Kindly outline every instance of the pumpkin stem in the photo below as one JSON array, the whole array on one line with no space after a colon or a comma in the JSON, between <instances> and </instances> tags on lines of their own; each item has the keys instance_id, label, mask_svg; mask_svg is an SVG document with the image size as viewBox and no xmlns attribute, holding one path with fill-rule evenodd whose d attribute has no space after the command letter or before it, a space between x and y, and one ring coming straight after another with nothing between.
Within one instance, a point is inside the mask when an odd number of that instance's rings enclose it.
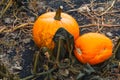
<instances>
[{"instance_id":1,"label":"pumpkin stem","mask_svg":"<svg viewBox=\"0 0 120 80\"><path fill-rule=\"evenodd\" d=\"M60 6L57 10L54 18L56 20L61 20L61 14L63 7L64 6Z\"/></svg>"}]
</instances>

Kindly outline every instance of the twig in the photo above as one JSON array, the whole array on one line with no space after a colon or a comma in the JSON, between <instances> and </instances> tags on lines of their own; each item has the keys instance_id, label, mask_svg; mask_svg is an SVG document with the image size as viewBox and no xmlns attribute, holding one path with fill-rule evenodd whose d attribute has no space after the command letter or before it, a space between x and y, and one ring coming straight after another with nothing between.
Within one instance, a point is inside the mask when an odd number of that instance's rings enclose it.
<instances>
[{"instance_id":1,"label":"twig","mask_svg":"<svg viewBox=\"0 0 120 80\"><path fill-rule=\"evenodd\" d=\"M120 18L120 15L118 14L111 14L113 13L109 14L114 17L116 17Z\"/></svg>"},{"instance_id":2,"label":"twig","mask_svg":"<svg viewBox=\"0 0 120 80\"><path fill-rule=\"evenodd\" d=\"M0 16L0 19L6 11L10 6L12 4L13 0L10 0L6 7L5 8L2 12Z\"/></svg>"},{"instance_id":3,"label":"twig","mask_svg":"<svg viewBox=\"0 0 120 80\"><path fill-rule=\"evenodd\" d=\"M74 4L69 0L62 0L67 3L67 5L71 6L70 7L74 8L75 4Z\"/></svg>"},{"instance_id":4,"label":"twig","mask_svg":"<svg viewBox=\"0 0 120 80\"><path fill-rule=\"evenodd\" d=\"M25 23L18 26L13 27L15 28L11 28L7 30L5 30L6 28L1 29L0 32L0 33L4 32L2 33L11 32L12 32L19 29L28 25L33 25L35 23Z\"/></svg>"},{"instance_id":5,"label":"twig","mask_svg":"<svg viewBox=\"0 0 120 80\"><path fill-rule=\"evenodd\" d=\"M34 13L33 11L28 8L23 6L22 8L30 13L31 13L36 17L38 17L38 14Z\"/></svg>"},{"instance_id":6,"label":"twig","mask_svg":"<svg viewBox=\"0 0 120 80\"><path fill-rule=\"evenodd\" d=\"M119 13L120 11L120 10L114 10L112 11L106 12L110 14L113 13Z\"/></svg>"},{"instance_id":7,"label":"twig","mask_svg":"<svg viewBox=\"0 0 120 80\"><path fill-rule=\"evenodd\" d=\"M100 16L101 16L107 13L114 5L116 0L114 0L111 5L111 6L107 8L104 12L99 15Z\"/></svg>"},{"instance_id":8,"label":"twig","mask_svg":"<svg viewBox=\"0 0 120 80\"><path fill-rule=\"evenodd\" d=\"M105 26L102 26L104 23L103 19L104 19L102 15L101 17L102 21L101 19L101 26L100 25L99 26L100 22L97 23L99 23L98 26L98 31L96 32L100 32L104 27ZM97 20L99 21L99 19Z\"/></svg>"},{"instance_id":9,"label":"twig","mask_svg":"<svg viewBox=\"0 0 120 80\"><path fill-rule=\"evenodd\" d=\"M47 74L49 74L55 70L57 68L53 68L45 72L37 73L35 74L37 75L31 75L22 79L19 80L28 80L36 76L41 76Z\"/></svg>"},{"instance_id":10,"label":"twig","mask_svg":"<svg viewBox=\"0 0 120 80\"><path fill-rule=\"evenodd\" d=\"M25 23L18 26L15 26L14 28L10 30L11 31L9 32L14 31L20 28L24 27L28 25L33 25L35 23Z\"/></svg>"},{"instance_id":11,"label":"twig","mask_svg":"<svg viewBox=\"0 0 120 80\"><path fill-rule=\"evenodd\" d=\"M113 51L114 57L119 60L120 60L120 55L119 57L120 53L120 36L119 38L116 45L115 46L114 50Z\"/></svg>"},{"instance_id":12,"label":"twig","mask_svg":"<svg viewBox=\"0 0 120 80\"><path fill-rule=\"evenodd\" d=\"M110 27L120 27L120 25L116 25L104 24L99 24L99 26ZM88 25L83 25L79 27L81 28L89 27L98 26L98 24L97 24L86 24Z\"/></svg>"},{"instance_id":13,"label":"twig","mask_svg":"<svg viewBox=\"0 0 120 80\"><path fill-rule=\"evenodd\" d=\"M0 29L0 33L2 33L6 28L7 27L3 27Z\"/></svg>"}]
</instances>

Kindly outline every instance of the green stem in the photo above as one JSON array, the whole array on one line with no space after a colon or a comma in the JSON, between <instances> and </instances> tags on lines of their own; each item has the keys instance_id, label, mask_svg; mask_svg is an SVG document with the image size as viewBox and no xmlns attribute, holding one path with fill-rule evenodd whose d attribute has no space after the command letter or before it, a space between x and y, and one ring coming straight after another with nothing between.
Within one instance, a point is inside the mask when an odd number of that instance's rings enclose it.
<instances>
[{"instance_id":1,"label":"green stem","mask_svg":"<svg viewBox=\"0 0 120 80\"><path fill-rule=\"evenodd\" d=\"M57 10L54 18L56 20L61 20L61 14L63 7L64 6L60 6Z\"/></svg>"},{"instance_id":2,"label":"green stem","mask_svg":"<svg viewBox=\"0 0 120 80\"><path fill-rule=\"evenodd\" d=\"M31 79L36 76L41 76L47 74L49 74L55 70L57 68L53 68L45 72L39 73L34 74L36 75L31 75L22 79L19 80L27 80Z\"/></svg>"},{"instance_id":3,"label":"green stem","mask_svg":"<svg viewBox=\"0 0 120 80\"><path fill-rule=\"evenodd\" d=\"M57 64L59 63L60 49L61 43L61 38L59 38L58 43L58 47L56 60Z\"/></svg>"},{"instance_id":4,"label":"green stem","mask_svg":"<svg viewBox=\"0 0 120 80\"><path fill-rule=\"evenodd\" d=\"M0 76L8 78L8 77L9 76L4 73L0 71Z\"/></svg>"},{"instance_id":5,"label":"green stem","mask_svg":"<svg viewBox=\"0 0 120 80\"><path fill-rule=\"evenodd\" d=\"M119 38L116 45L115 46L114 50L113 51L114 55L115 53L114 58L118 59L119 58L120 59L118 56L120 54L119 50L120 52L120 36Z\"/></svg>"},{"instance_id":6,"label":"green stem","mask_svg":"<svg viewBox=\"0 0 120 80\"><path fill-rule=\"evenodd\" d=\"M69 58L71 59L72 55L73 46L70 44L68 38L67 40L67 44L68 48L67 46L69 54Z\"/></svg>"},{"instance_id":7,"label":"green stem","mask_svg":"<svg viewBox=\"0 0 120 80\"><path fill-rule=\"evenodd\" d=\"M36 52L35 56L34 54L34 60L33 71L32 70L33 74L35 74L37 73L37 67L39 59L39 52Z\"/></svg>"}]
</instances>

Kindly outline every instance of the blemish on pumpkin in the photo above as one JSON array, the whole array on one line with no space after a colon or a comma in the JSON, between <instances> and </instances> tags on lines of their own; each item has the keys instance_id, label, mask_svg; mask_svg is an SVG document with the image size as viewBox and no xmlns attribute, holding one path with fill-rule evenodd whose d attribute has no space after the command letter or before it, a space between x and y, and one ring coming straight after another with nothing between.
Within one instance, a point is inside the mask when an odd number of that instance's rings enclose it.
<instances>
[{"instance_id":1,"label":"blemish on pumpkin","mask_svg":"<svg viewBox=\"0 0 120 80\"><path fill-rule=\"evenodd\" d=\"M80 48L76 48L76 51L80 54L82 54L82 50L81 52Z\"/></svg>"}]
</instances>

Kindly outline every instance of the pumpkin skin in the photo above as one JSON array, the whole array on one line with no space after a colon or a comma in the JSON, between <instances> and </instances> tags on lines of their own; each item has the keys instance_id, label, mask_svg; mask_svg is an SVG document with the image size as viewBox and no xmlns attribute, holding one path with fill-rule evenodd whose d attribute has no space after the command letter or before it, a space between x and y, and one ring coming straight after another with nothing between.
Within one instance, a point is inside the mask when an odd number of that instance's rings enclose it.
<instances>
[{"instance_id":1,"label":"pumpkin skin","mask_svg":"<svg viewBox=\"0 0 120 80\"><path fill-rule=\"evenodd\" d=\"M109 38L102 34L98 33L88 33L84 34L78 38L75 42L75 47L74 54L77 59L81 62L85 64L86 63L88 63L92 65L95 65L103 62L110 58L112 55L112 50L113 46L112 42Z\"/></svg>"},{"instance_id":2,"label":"pumpkin skin","mask_svg":"<svg viewBox=\"0 0 120 80\"><path fill-rule=\"evenodd\" d=\"M49 49L53 49L54 47L54 43L52 39L53 39L53 37L58 29L61 27L65 28L66 30L74 36L74 39L77 39L79 35L79 27L77 21L71 16L65 13L61 13L61 18L60 20L56 20L54 17L56 13L57 12L49 12L45 13L40 16L39 17L35 22L33 28L33 36L34 42L38 45L36 46L43 47L48 47Z\"/></svg>"}]
</instances>

